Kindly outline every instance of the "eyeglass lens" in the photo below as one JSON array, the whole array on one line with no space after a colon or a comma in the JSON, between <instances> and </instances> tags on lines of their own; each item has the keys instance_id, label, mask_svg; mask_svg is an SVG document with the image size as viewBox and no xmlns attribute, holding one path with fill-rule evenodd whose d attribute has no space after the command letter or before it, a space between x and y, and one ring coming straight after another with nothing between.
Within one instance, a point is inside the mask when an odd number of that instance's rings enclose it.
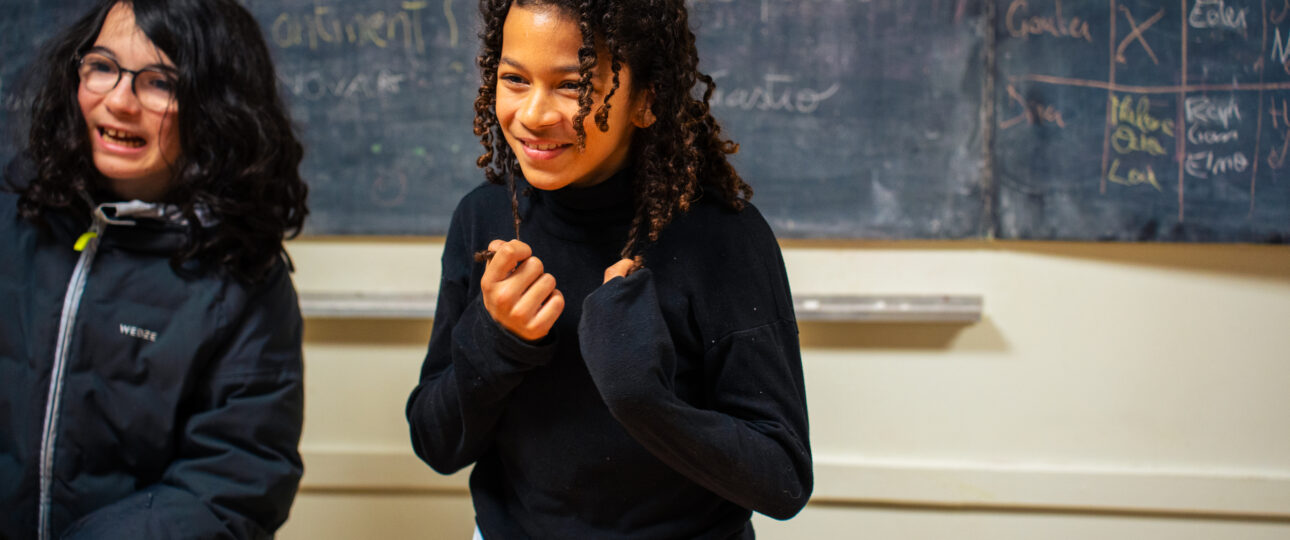
<instances>
[{"instance_id":1,"label":"eyeglass lens","mask_svg":"<svg viewBox=\"0 0 1290 540\"><path fill-rule=\"evenodd\" d=\"M105 94L113 90L127 72L133 74L131 83L134 93L145 108L157 112L165 111L172 103L174 83L169 75L154 69L145 69L136 72L122 69L112 58L96 53L91 53L84 56L79 67L80 78L86 89L97 94Z\"/></svg>"}]
</instances>

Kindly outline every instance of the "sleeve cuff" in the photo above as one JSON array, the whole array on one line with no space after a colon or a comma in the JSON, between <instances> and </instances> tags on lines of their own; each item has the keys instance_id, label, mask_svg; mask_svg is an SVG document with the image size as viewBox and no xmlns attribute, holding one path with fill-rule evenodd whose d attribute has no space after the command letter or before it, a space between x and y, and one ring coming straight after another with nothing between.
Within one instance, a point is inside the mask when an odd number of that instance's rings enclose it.
<instances>
[{"instance_id":1,"label":"sleeve cuff","mask_svg":"<svg viewBox=\"0 0 1290 540\"><path fill-rule=\"evenodd\" d=\"M554 335L549 334L537 342L530 342L520 338L504 328L488 314L482 303L482 298L477 297L463 314L463 318L473 318L469 325L469 335L468 342L458 341L459 346L485 353L483 357L496 356L510 363L516 364L524 369L546 365L553 358L558 340Z\"/></svg>"}]
</instances>

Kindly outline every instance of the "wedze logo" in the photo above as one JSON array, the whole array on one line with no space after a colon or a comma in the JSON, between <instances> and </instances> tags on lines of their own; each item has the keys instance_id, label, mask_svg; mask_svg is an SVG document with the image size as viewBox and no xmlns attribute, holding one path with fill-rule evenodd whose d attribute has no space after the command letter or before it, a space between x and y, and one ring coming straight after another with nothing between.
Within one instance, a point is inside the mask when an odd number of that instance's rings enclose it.
<instances>
[{"instance_id":1,"label":"wedze logo","mask_svg":"<svg viewBox=\"0 0 1290 540\"><path fill-rule=\"evenodd\" d=\"M145 340L151 342L155 342L157 338L157 332L141 328L131 325L122 324L119 326L121 334Z\"/></svg>"}]
</instances>

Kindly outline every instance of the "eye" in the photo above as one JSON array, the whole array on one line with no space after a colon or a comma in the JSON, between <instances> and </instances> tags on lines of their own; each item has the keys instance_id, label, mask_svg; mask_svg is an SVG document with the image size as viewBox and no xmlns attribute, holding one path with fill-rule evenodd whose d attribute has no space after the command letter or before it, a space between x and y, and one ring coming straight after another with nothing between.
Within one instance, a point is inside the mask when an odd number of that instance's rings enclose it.
<instances>
[{"instance_id":1,"label":"eye","mask_svg":"<svg viewBox=\"0 0 1290 540\"><path fill-rule=\"evenodd\" d=\"M580 90L581 84L577 81L567 81L558 86L562 90L568 90L576 92Z\"/></svg>"},{"instance_id":2,"label":"eye","mask_svg":"<svg viewBox=\"0 0 1290 540\"><path fill-rule=\"evenodd\" d=\"M516 85L522 85L526 83L524 79L518 75L514 74L503 74L499 76L499 80L503 81L509 84Z\"/></svg>"},{"instance_id":3,"label":"eye","mask_svg":"<svg viewBox=\"0 0 1290 540\"><path fill-rule=\"evenodd\" d=\"M95 56L91 56L84 59L83 64L88 71L98 73L114 73L117 69L115 64L106 58Z\"/></svg>"},{"instance_id":4,"label":"eye","mask_svg":"<svg viewBox=\"0 0 1290 540\"><path fill-rule=\"evenodd\" d=\"M163 74L155 72L145 72L148 77L144 82L146 87L153 90L169 93L173 92L175 85L175 80Z\"/></svg>"}]
</instances>

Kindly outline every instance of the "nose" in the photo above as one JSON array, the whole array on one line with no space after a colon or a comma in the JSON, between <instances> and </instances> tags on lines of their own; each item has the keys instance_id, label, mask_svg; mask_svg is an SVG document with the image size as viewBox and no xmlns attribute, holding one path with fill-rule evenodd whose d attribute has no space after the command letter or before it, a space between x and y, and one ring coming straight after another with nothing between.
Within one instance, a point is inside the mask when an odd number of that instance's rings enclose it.
<instances>
[{"instance_id":1,"label":"nose","mask_svg":"<svg viewBox=\"0 0 1290 540\"><path fill-rule=\"evenodd\" d=\"M527 129L539 128L558 124L561 119L561 114L554 102L552 93L541 89L535 89L527 95L518 113L519 120Z\"/></svg>"},{"instance_id":2,"label":"nose","mask_svg":"<svg viewBox=\"0 0 1290 540\"><path fill-rule=\"evenodd\" d=\"M139 112L141 107L137 97L133 91L134 74L129 73L122 73L117 85L104 96L105 103L111 111L120 114L135 114Z\"/></svg>"}]
</instances>

